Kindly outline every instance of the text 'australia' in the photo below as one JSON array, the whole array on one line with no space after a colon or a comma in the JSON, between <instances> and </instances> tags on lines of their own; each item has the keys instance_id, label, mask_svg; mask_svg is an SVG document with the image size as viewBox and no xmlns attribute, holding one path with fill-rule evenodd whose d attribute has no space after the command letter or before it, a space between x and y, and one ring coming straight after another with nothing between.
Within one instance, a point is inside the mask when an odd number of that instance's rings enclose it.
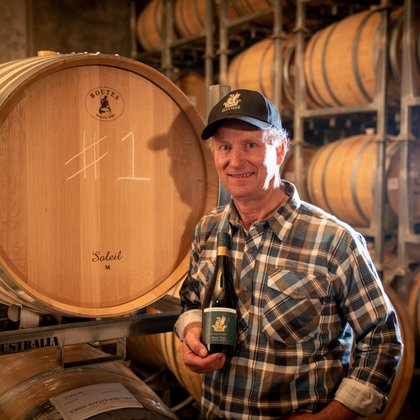
<instances>
[{"instance_id":1,"label":"text 'australia'","mask_svg":"<svg viewBox=\"0 0 420 420\"><path fill-rule=\"evenodd\" d=\"M21 352L25 351L51 347L58 347L59 345L57 337L48 337L44 338L38 339L14 342L4 343L0 344L0 354L5 354L10 353Z\"/></svg>"}]
</instances>

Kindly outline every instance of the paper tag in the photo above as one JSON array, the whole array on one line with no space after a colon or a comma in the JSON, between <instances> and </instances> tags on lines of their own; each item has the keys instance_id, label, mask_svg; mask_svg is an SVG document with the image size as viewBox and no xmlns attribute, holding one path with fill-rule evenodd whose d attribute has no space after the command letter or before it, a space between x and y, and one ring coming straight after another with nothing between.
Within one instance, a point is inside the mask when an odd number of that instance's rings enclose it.
<instances>
[{"instance_id":1,"label":"paper tag","mask_svg":"<svg viewBox=\"0 0 420 420\"><path fill-rule=\"evenodd\" d=\"M65 420L85 420L93 416L104 412L121 408L128 408L130 407L143 408L143 405L139 403L133 395L120 383L105 383L86 386L74 389L50 398L50 401Z\"/></svg>"},{"instance_id":2,"label":"paper tag","mask_svg":"<svg viewBox=\"0 0 420 420\"><path fill-rule=\"evenodd\" d=\"M399 186L399 182L398 178L389 178L387 184L387 189L391 191L392 190L398 190Z\"/></svg>"}]
</instances>

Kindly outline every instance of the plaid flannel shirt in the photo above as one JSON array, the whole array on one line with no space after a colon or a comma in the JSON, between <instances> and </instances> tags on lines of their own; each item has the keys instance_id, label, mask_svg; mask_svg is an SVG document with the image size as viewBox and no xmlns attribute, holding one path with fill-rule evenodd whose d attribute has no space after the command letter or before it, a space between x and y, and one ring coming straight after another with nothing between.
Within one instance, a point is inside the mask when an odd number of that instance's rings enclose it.
<instances>
[{"instance_id":1,"label":"plaid flannel shirt","mask_svg":"<svg viewBox=\"0 0 420 420\"><path fill-rule=\"evenodd\" d=\"M201 307L207 286L213 274L217 250L216 239L218 231L228 231L231 236L230 262L232 276L239 299L239 312L236 356L227 361L222 369L203 376L201 403L205 418L249 419L256 418L263 420L282 417L293 411L319 412L335 399L361 415L368 416L384 410L398 364L402 355L402 342L396 314L383 289L366 247L364 238L347 225L316 207L301 201L294 186L285 181L282 187L290 196L287 202L266 220L255 223L246 233L233 203L214 209L201 219L194 232L189 273L180 293L183 310L174 329L182 341L184 328L190 322L201 320ZM353 330L355 338L354 362L349 364L353 343Z\"/></svg>"}]
</instances>

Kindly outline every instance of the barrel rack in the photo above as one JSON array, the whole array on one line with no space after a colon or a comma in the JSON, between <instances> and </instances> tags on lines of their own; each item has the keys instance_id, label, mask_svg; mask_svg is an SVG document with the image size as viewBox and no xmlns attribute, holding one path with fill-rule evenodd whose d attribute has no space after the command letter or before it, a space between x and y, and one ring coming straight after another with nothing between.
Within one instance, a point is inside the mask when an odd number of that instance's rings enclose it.
<instances>
[{"instance_id":1,"label":"barrel rack","mask_svg":"<svg viewBox=\"0 0 420 420\"><path fill-rule=\"evenodd\" d=\"M294 139L292 144L295 148L295 154L296 182L298 190L303 187L302 172L302 147L304 143L303 124L305 118L316 117L333 117L346 114L376 112L377 118L376 140L377 144L377 161L374 197L370 226L366 228L354 226L354 228L366 237L373 237L375 249L374 262L377 269L381 276L383 271L384 241L385 235L384 222L385 188L384 176L385 172L385 144L388 139L387 132L387 116L388 112L387 95L389 33L388 29L389 13L391 5L389 0L382 0L377 9L381 12L380 33L380 42L378 64L376 75L375 93L372 102L364 105L344 106L311 110L306 107L306 91L305 78L303 73L305 44L304 36L306 31L305 24L305 11L307 0L298 0L296 26L297 45L296 50L296 101L294 117Z\"/></svg>"},{"instance_id":2,"label":"barrel rack","mask_svg":"<svg viewBox=\"0 0 420 420\"><path fill-rule=\"evenodd\" d=\"M347 114L377 112L377 134L376 139L378 147L378 165L376 173L374 204L372 211L373 216L369 228L355 227L362 235L374 238L375 248L375 264L380 272L383 270L383 246L385 233L384 224L385 187L384 182L385 152L385 144L387 140L387 118L386 83L388 71L388 46L389 42L388 27L388 17L391 1L383 0L378 8L381 12L381 25L380 34L381 42L374 99L371 103L364 105L334 107L311 110L306 107L306 93L305 78L303 73L304 63L305 37L309 32L305 25L306 0L298 0L297 4L295 33L297 38L296 43L295 61L296 65L295 92L295 104L293 121L294 135L291 145L294 149L295 184L299 190L303 190L303 157L302 148L305 143L304 136L304 120L310 118L329 118ZM283 8L281 0L274 0L270 13L274 13L273 37L275 45L275 71L273 87L273 101L277 108L281 110L282 96L282 70L281 43L284 38L282 23ZM227 65L226 67L228 46L227 29L242 23L246 19L240 19L227 23L227 0L221 0L222 4L220 24L220 42L221 46L220 59L220 79L222 83L226 81ZM263 16L270 10L269 9L248 17L254 19ZM317 2L322 4L322 0Z\"/></svg>"},{"instance_id":3,"label":"barrel rack","mask_svg":"<svg viewBox=\"0 0 420 420\"><path fill-rule=\"evenodd\" d=\"M414 0L404 0L404 19L403 58L401 84L402 89L400 111L401 119L399 136L392 140L401 142L402 164L400 174L400 210L397 228L385 228L384 212L386 203L385 166L386 157L385 153L386 143L390 140L388 130L388 116L390 109L387 99L387 82L390 65L389 48L390 41L389 16L393 6L391 0L378 0L378 5L371 8L381 13L380 34L380 42L374 99L369 104L312 109L308 109L306 102L306 85L304 71L305 38L310 32L306 26L306 7L310 0L297 0L294 32L296 36L295 67L296 67L294 112L291 117L282 106L282 40L286 37L283 28L283 0L272 0L272 5L263 10L241 17L229 20L229 0L220 0L218 48L215 52L214 43L213 25L215 14L213 1L206 0L206 16L203 33L173 41L174 24L173 19L172 0L163 0L162 41L161 48L135 55L139 61L161 53L161 71L170 79L173 68L172 59L173 50L184 45L190 45L197 40L205 39L204 67L206 92L206 116L211 102L209 90L214 80L213 70L215 61L218 57L219 78L218 83L225 87L228 83L229 33L232 29L272 14L274 19L271 37L274 41L274 68L272 92L273 102L283 115L293 118L293 138L291 145L294 150L295 183L299 191L303 189L303 166L304 124L305 120L316 118L335 118L343 115L368 113L376 115L377 123L375 140L377 144L377 164L375 174L372 215L369 227L352 226L367 238L373 239L375 252L373 258L377 270L382 276L384 268L384 244L385 236L398 237L398 267L394 274L402 278L400 292L405 300L411 280L408 268L407 248L412 244L420 244L420 235L415 233L414 229L409 180L409 165L410 143L417 140L411 132L411 115L413 107L420 105L420 97L415 95L416 90L414 38L408 35L414 26ZM312 3L331 5L330 1L318 0ZM132 29L136 30L133 22Z\"/></svg>"},{"instance_id":4,"label":"barrel rack","mask_svg":"<svg viewBox=\"0 0 420 420\"><path fill-rule=\"evenodd\" d=\"M69 368L113 361L124 360L126 356L126 338L152 334L158 334L172 331L175 323L180 313L179 299L169 296L165 296L149 306L162 312L154 314L137 313L126 317L116 318L109 318L50 326L38 326L40 319L39 315L25 308L13 305L9 308L8 317L19 325L18 330L0 332L0 355L25 352L46 348L56 348L56 364L64 368ZM98 343L116 341L116 350L115 354L99 358L74 362L66 362L64 353L66 346L89 343Z\"/></svg>"},{"instance_id":5,"label":"barrel rack","mask_svg":"<svg viewBox=\"0 0 420 420\"><path fill-rule=\"evenodd\" d=\"M398 266L397 273L399 280L399 288L398 293L403 302L407 303L412 279L412 273L410 273L408 251L409 247L415 245L420 249L420 233L416 233L413 218L412 193L410 179L410 152L412 143L420 141L418 135L414 136L412 130L412 117L413 107L420 106L420 97L418 93L418 89L415 68L416 67L415 56L419 61L419 52L415 53L415 48L413 32L414 28L414 0L404 0L404 20L402 44L402 69L401 92L401 117L400 134L397 139L401 144L401 164L399 186L400 184L398 239Z\"/></svg>"},{"instance_id":6,"label":"barrel rack","mask_svg":"<svg viewBox=\"0 0 420 420\"><path fill-rule=\"evenodd\" d=\"M213 66L215 58L213 33L214 9L214 5L212 0L206 0L206 18L203 32L195 35L175 40L173 38L174 27L173 16L173 4L172 0L163 0L162 29L161 44L160 48L141 53L134 50L131 57L140 61L147 60L156 55L160 55L160 65L159 70L171 80L173 70L172 53L174 49L187 45L191 45L194 41L205 39L205 51L204 55L205 77L205 83L206 91L213 83ZM136 28L136 11L134 3L132 3L131 14L131 26L132 38L135 38ZM206 107L205 116L209 113ZM207 108L208 101L206 99L205 103Z\"/></svg>"},{"instance_id":7,"label":"barrel rack","mask_svg":"<svg viewBox=\"0 0 420 420\"><path fill-rule=\"evenodd\" d=\"M388 75L389 54L388 49L389 42L388 18L392 6L390 0L381 0L377 8L381 13L380 37L381 41L378 64L375 94L371 103L363 105L345 106L317 109L308 109L306 105L306 89L303 71L305 44L305 37L309 32L305 24L307 0L297 0L296 25L294 31L297 37L295 58L296 66L295 106L293 118L294 138L291 144L294 149L295 179L298 190L303 187L302 166L304 139L304 120L312 118L330 118L355 113L376 113L377 119L376 141L378 148L377 153L376 188L374 192L373 216L368 228L355 226L355 229L367 237L373 238L375 251L374 262L379 272L383 272L384 239L386 234L398 235L396 231L385 231L384 224L385 186L384 175L385 169L385 145L388 140L387 125L388 108L386 82ZM213 62L218 55L219 63L219 85L227 85L229 46L229 30L269 15L274 15L273 31L271 37L274 41L274 47L273 102L277 108L281 110L282 98L282 64L281 43L285 36L283 29L283 0L273 0L272 6L252 14L231 20L228 16L229 0L221 0L219 22L219 48L215 53L213 36L214 6L211 0L206 0L206 17L204 31L197 35L172 41L173 30L172 7L172 0L163 0L164 8L162 28L161 63L161 70L170 79L172 68L172 50L180 46L189 44L199 39L206 39L206 48L204 56L206 88L208 89L213 83ZM157 49L137 55L136 59L141 60L156 54ZM206 101L206 105L210 102L208 96ZM414 2L411 0L406 0L406 3ZM320 0L316 3L326 3Z\"/></svg>"},{"instance_id":8,"label":"barrel rack","mask_svg":"<svg viewBox=\"0 0 420 420\"><path fill-rule=\"evenodd\" d=\"M373 258L379 272L383 270L384 239L385 235L384 220L385 187L384 183L385 145L387 139L387 117L388 111L386 82L388 74L388 48L389 41L388 18L391 7L391 0L381 0L378 9L381 13L381 42L374 99L371 103L364 105L318 109L307 109L305 101L306 89L303 68L305 37L308 31L305 25L306 0L297 0L296 23L295 32L297 37L296 56L296 94L293 120L294 134L292 145L294 149L296 184L299 190L302 186L302 147L304 143L304 120L310 118L328 118L353 113L377 113L377 158L376 185L372 221L368 228L355 228L364 235L374 239L376 252ZM14 320L19 322L20 330L0 332L0 355L13 352L31 351L42 346L55 347L57 352L57 361L62 367L67 367L64 357L64 348L69 345L114 339L118 341L117 354L109 357L113 360L125 358L125 338L134 336L160 333L171 331L180 310L179 301L169 295L150 305L164 313L153 315L135 314L128 317L90 321L51 327L40 327L31 321L27 324L28 312L25 308L14 308ZM219 35L219 51L214 51L213 29L214 5L211 0L206 0L206 19L204 32L194 36L172 41L172 0L164 0L162 45L160 49L139 54L133 50L132 54L140 61L157 53L161 54L161 70L169 79L172 71L172 49L205 38L205 79L208 90L206 103L207 109L231 89L226 86L229 49L229 29L274 13L273 38L275 42L275 72L273 90L273 101L277 107L281 108L281 70L282 66L281 43L284 36L282 24L283 14L283 0L274 0L271 7L248 16L228 21L228 0L221 0ZM398 139L402 147L402 164L400 174L400 210L398 230L398 274L401 280L399 293L406 301L410 284L407 249L412 244L420 244L420 235L414 232L409 175L410 144L418 139L411 134L411 115L413 107L420 105L420 97L415 95L416 86L413 37L409 36L414 23L414 0L405 0L401 110L401 131ZM213 84L213 65L217 54L219 58L219 81L223 88L209 89ZM228 197L221 185L219 203L225 203ZM134 26L132 18L131 29L135 30Z\"/></svg>"}]
</instances>

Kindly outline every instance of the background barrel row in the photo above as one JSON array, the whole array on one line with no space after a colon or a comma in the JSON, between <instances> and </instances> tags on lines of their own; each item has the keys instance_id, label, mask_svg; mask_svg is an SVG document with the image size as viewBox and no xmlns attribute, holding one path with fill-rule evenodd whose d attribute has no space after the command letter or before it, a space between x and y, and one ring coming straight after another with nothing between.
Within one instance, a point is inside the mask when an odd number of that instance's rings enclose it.
<instances>
[{"instance_id":1,"label":"background barrel row","mask_svg":"<svg viewBox=\"0 0 420 420\"><path fill-rule=\"evenodd\" d=\"M371 221L374 202L377 159L376 134L361 134L336 141L322 146L318 146L307 143L303 144L303 178L304 190L299 192L302 199L315 205L353 226L368 227ZM385 216L387 228L397 226L399 212L400 164L400 144L394 141L389 143L386 149L385 183L386 187L386 201ZM410 157L411 161L410 182L413 195L412 201L414 222L420 223L420 167L418 163L420 159L420 146L413 144ZM282 178L294 182L294 153L292 148L286 157L281 169Z\"/></svg>"},{"instance_id":2,"label":"background barrel row","mask_svg":"<svg viewBox=\"0 0 420 420\"><path fill-rule=\"evenodd\" d=\"M306 187L310 202L318 206L342 220L354 226L370 226L374 201L377 145L374 134L362 134L327 144L319 148L310 159L306 173ZM399 196L400 146L398 142L390 142L386 150L386 165L385 169L387 205L385 211L386 222L388 227L395 226L398 220L399 208ZM411 188L413 193L413 201L414 223L420 222L420 169L417 163L420 158L420 147L414 143L411 155L412 169L410 173Z\"/></svg>"},{"instance_id":3,"label":"background barrel row","mask_svg":"<svg viewBox=\"0 0 420 420\"><path fill-rule=\"evenodd\" d=\"M307 88L307 104L309 108L318 108L364 104L371 102L375 94L376 71L381 40L379 35L381 12L368 10L357 13L328 26L309 36L306 44L304 72ZM274 72L274 42L270 37L257 42L234 57L229 67L228 82L233 88L246 88L259 90L271 100ZM401 7L390 14L391 33L389 46L390 70L388 89L390 104L396 104L400 98L401 75L401 47L403 16L403 8ZM205 13L205 0L177 0L174 4L174 14L175 36L185 37L201 33L204 29ZM152 0L139 15L137 23L138 40L146 51L160 47L161 41L162 9L162 0ZM281 72L283 80L283 104L292 111L294 106L294 71L295 35L288 35L282 42L283 67ZM230 4L230 19L251 14L270 6L272 2L232 0ZM420 81L420 37L416 35L420 28L420 19L416 19L415 37L415 47L418 81ZM258 21L267 25L273 25L273 16Z\"/></svg>"},{"instance_id":4,"label":"background barrel row","mask_svg":"<svg viewBox=\"0 0 420 420\"><path fill-rule=\"evenodd\" d=\"M379 33L380 11L363 11L350 16L330 25L310 36L305 47L304 72L307 89L306 103L309 108L319 108L356 105L370 103L373 99L375 91L376 73L380 41ZM274 40L267 38L256 43L233 58L228 71L228 83L233 89L242 88L259 90L271 99L272 95L274 72ZM401 77L401 46L403 15L403 7L391 12L390 18L391 32L391 41L389 46L390 74L388 85L389 102L396 105L400 97ZM295 88L294 84L295 66L294 60L296 43L294 35L288 35L282 42L282 54L283 66L281 70L283 85L283 105L293 111L295 99ZM417 78L420 82L420 45L419 36L415 35L416 47ZM420 22L417 18L416 34L419 33Z\"/></svg>"}]
</instances>

